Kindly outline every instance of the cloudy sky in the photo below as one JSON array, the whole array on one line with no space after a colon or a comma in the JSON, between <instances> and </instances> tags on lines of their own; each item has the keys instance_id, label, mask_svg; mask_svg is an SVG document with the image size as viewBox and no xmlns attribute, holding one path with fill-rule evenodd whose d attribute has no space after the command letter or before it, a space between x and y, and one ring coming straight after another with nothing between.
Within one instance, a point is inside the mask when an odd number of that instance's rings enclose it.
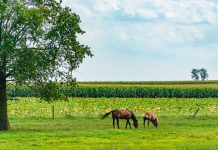
<instances>
[{"instance_id":1,"label":"cloudy sky","mask_svg":"<svg viewBox=\"0 0 218 150\"><path fill-rule=\"evenodd\" d=\"M90 46L95 57L85 59L80 68L75 71L76 78L80 81L119 81L176 80L191 80L191 73L192 68L206 68L209 75L209 79L218 79L218 0L63 0L63 5L68 6L81 17L81 27L86 33L78 38L82 43Z\"/></svg>"}]
</instances>

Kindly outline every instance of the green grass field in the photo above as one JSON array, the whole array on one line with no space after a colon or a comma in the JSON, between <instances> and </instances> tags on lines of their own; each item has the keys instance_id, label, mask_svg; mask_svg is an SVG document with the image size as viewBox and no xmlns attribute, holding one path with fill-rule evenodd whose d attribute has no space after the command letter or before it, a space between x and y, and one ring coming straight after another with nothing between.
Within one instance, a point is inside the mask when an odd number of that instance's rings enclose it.
<instances>
[{"instance_id":1,"label":"green grass field","mask_svg":"<svg viewBox=\"0 0 218 150\"><path fill-rule=\"evenodd\" d=\"M19 98L19 100L8 101L9 115L12 130L8 132L0 132L0 149L111 149L179 149L218 149L218 99L160 99L128 99L124 98L120 99L116 98L112 99L101 98L97 99L89 98L77 98L71 99L67 102L61 101L50 103L45 102L35 98ZM134 110L139 123L139 129L125 129L125 120L120 121L120 125L121 129L113 129L111 116L104 120L99 119L105 112L111 109L118 109L123 108ZM146 111L157 112L159 117L159 126L156 130L153 126L145 129L143 127L142 114ZM55 119L51 119L51 106L55 106ZM198 106L201 109L194 119L192 116Z\"/></svg>"}]
</instances>

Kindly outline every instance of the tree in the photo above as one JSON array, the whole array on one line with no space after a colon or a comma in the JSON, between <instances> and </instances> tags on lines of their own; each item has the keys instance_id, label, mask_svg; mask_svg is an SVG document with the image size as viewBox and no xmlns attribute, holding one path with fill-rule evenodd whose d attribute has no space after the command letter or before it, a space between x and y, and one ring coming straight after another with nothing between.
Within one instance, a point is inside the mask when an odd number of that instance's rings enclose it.
<instances>
[{"instance_id":1,"label":"tree","mask_svg":"<svg viewBox=\"0 0 218 150\"><path fill-rule=\"evenodd\" d=\"M201 78L202 81L203 79L203 81L208 78L208 74L206 69L202 68L203 69L199 69L200 74Z\"/></svg>"},{"instance_id":2,"label":"tree","mask_svg":"<svg viewBox=\"0 0 218 150\"><path fill-rule=\"evenodd\" d=\"M192 72L192 79L197 80L199 80L199 73L202 81L203 79L203 81L208 78L208 74L206 69L202 68L203 69L192 69L191 74Z\"/></svg>"},{"instance_id":3,"label":"tree","mask_svg":"<svg viewBox=\"0 0 218 150\"><path fill-rule=\"evenodd\" d=\"M41 0L17 0L0 0L0 130L6 130L10 129L7 112L7 99L6 90L7 82L12 80L19 83L32 82L44 82L56 78L66 81L72 80L73 76L72 72L76 69L86 56L92 56L91 50L88 46L80 44L77 40L77 35L85 33L79 26L80 18L77 14L73 13L70 8L61 6L61 2L57 2L57 0L51 0L47 1Z\"/></svg>"},{"instance_id":4,"label":"tree","mask_svg":"<svg viewBox=\"0 0 218 150\"><path fill-rule=\"evenodd\" d=\"M192 69L191 73L192 75L192 79L197 80L199 80L199 74L198 76L199 70L197 69Z\"/></svg>"}]
</instances>

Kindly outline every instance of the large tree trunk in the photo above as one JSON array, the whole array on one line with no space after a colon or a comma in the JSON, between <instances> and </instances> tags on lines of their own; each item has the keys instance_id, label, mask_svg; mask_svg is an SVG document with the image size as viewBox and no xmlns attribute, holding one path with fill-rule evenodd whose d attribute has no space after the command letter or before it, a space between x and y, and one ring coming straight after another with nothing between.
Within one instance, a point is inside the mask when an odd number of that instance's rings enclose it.
<instances>
[{"instance_id":1,"label":"large tree trunk","mask_svg":"<svg viewBox=\"0 0 218 150\"><path fill-rule=\"evenodd\" d=\"M10 129L10 125L8 120L7 109L7 103L6 86L6 62L7 64L6 57L6 51L3 51L2 46L5 47L2 44L3 39L2 36L3 35L2 32L3 26L2 26L4 21L3 17L1 17L0 24L0 43L1 49L0 49L2 53L1 52L0 63L0 130L8 130ZM7 1L2 2L5 3L7 3Z\"/></svg>"},{"instance_id":2,"label":"large tree trunk","mask_svg":"<svg viewBox=\"0 0 218 150\"><path fill-rule=\"evenodd\" d=\"M7 109L7 104L6 89L6 78L1 75L3 74L0 74L0 130L8 130L10 129L10 125L8 120Z\"/></svg>"}]
</instances>

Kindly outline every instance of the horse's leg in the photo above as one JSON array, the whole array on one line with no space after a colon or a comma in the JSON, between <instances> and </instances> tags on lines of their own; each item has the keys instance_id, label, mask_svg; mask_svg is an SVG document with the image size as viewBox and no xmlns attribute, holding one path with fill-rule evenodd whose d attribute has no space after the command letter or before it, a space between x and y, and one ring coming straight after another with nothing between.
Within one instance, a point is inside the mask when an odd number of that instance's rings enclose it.
<instances>
[{"instance_id":1,"label":"horse's leg","mask_svg":"<svg viewBox=\"0 0 218 150\"><path fill-rule=\"evenodd\" d=\"M119 124L119 119L117 119L117 123L118 129L120 129Z\"/></svg>"},{"instance_id":2,"label":"horse's leg","mask_svg":"<svg viewBox=\"0 0 218 150\"><path fill-rule=\"evenodd\" d=\"M149 129L149 126L150 120L147 120L147 123Z\"/></svg>"},{"instance_id":3,"label":"horse's leg","mask_svg":"<svg viewBox=\"0 0 218 150\"><path fill-rule=\"evenodd\" d=\"M156 119L155 123L156 129L158 126L158 121Z\"/></svg>"},{"instance_id":4,"label":"horse's leg","mask_svg":"<svg viewBox=\"0 0 218 150\"><path fill-rule=\"evenodd\" d=\"M144 123L143 124L145 129L145 125L146 119L144 117Z\"/></svg>"},{"instance_id":5,"label":"horse's leg","mask_svg":"<svg viewBox=\"0 0 218 150\"><path fill-rule=\"evenodd\" d=\"M131 125L129 119L128 122L131 130Z\"/></svg>"},{"instance_id":6,"label":"horse's leg","mask_svg":"<svg viewBox=\"0 0 218 150\"><path fill-rule=\"evenodd\" d=\"M127 119L126 123L126 127L125 127L127 130L127 127L129 120Z\"/></svg>"},{"instance_id":7,"label":"horse's leg","mask_svg":"<svg viewBox=\"0 0 218 150\"><path fill-rule=\"evenodd\" d=\"M115 130L115 118L113 118L113 127Z\"/></svg>"},{"instance_id":8,"label":"horse's leg","mask_svg":"<svg viewBox=\"0 0 218 150\"><path fill-rule=\"evenodd\" d=\"M156 126L154 121L153 120L152 123L154 126L155 128Z\"/></svg>"}]
</instances>

